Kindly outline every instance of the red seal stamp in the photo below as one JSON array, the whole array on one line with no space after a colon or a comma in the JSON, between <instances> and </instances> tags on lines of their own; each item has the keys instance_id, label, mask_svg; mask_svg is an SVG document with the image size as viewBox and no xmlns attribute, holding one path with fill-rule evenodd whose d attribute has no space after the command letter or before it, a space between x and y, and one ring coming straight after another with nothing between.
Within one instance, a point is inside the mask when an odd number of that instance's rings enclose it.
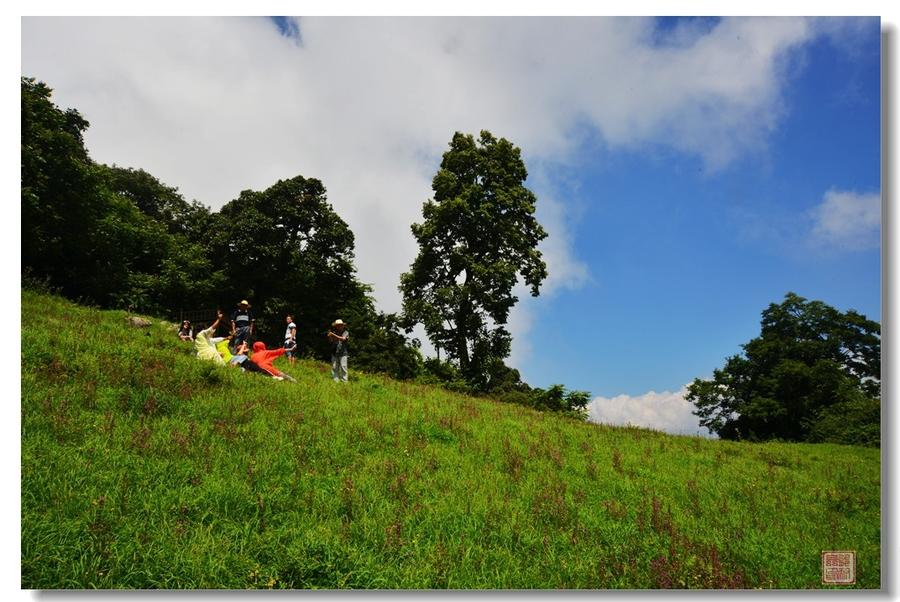
<instances>
[{"instance_id":1,"label":"red seal stamp","mask_svg":"<svg viewBox=\"0 0 900 602\"><path fill-rule=\"evenodd\" d=\"M829 585L852 585L856 583L856 570L855 551L822 551L822 583Z\"/></svg>"}]
</instances>

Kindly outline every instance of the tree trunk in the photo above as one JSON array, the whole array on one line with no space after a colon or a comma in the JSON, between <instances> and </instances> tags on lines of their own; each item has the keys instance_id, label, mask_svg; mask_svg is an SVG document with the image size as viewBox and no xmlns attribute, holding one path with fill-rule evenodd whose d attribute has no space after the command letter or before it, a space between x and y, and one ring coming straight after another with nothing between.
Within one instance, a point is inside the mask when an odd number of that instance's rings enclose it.
<instances>
[{"instance_id":1,"label":"tree trunk","mask_svg":"<svg viewBox=\"0 0 900 602\"><path fill-rule=\"evenodd\" d=\"M469 361L469 355L466 335L463 325L467 322L466 318L467 306L467 302L463 302L460 306L456 319L457 326L456 339L457 355L460 365L460 370L465 377L468 377Z\"/></svg>"},{"instance_id":2,"label":"tree trunk","mask_svg":"<svg viewBox=\"0 0 900 602\"><path fill-rule=\"evenodd\" d=\"M468 380L470 376L469 374L470 360L467 342L469 338L469 334L466 330L471 312L471 303L466 293L470 277L468 269L466 273L463 285L463 293L455 320L457 329L456 337L457 355L460 365L460 369L464 377Z\"/></svg>"}]
</instances>

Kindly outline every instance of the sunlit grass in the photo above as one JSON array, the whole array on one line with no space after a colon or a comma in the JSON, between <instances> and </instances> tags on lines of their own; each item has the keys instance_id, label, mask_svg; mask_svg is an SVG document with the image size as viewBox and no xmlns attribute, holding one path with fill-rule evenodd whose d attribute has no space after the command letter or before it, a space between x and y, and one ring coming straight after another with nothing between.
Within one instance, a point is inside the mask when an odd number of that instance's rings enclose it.
<instances>
[{"instance_id":1,"label":"sunlit grass","mask_svg":"<svg viewBox=\"0 0 900 602\"><path fill-rule=\"evenodd\" d=\"M48 296L22 292L22 588L586 588L731 587L819 588L821 550L857 550L857 587L880 588L880 462L878 449L808 444L746 444L579 423L561 417L353 371L350 384L332 383L328 366L314 361L276 362L299 382L280 382L195 360L190 347L159 323L145 330L127 326L124 312L100 312Z\"/></svg>"}]
</instances>

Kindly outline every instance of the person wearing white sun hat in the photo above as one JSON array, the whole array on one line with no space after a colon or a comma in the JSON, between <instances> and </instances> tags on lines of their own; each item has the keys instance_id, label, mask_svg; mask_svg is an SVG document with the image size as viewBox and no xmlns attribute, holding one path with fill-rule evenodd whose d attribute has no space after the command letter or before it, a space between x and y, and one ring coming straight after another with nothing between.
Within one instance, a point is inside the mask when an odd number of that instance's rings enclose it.
<instances>
[{"instance_id":1,"label":"person wearing white sun hat","mask_svg":"<svg viewBox=\"0 0 900 602\"><path fill-rule=\"evenodd\" d=\"M343 320L337 319L332 324L333 330L329 330L328 334L328 338L332 346L332 374L334 382L348 382L348 376L349 332L346 328Z\"/></svg>"}]
</instances>

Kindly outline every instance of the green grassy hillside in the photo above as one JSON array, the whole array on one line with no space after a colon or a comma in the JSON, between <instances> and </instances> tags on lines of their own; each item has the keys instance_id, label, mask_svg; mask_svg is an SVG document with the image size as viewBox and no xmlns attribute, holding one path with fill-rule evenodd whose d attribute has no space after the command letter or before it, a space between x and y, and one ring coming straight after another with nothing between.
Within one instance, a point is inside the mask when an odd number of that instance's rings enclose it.
<instances>
[{"instance_id":1,"label":"green grassy hillside","mask_svg":"<svg viewBox=\"0 0 900 602\"><path fill-rule=\"evenodd\" d=\"M198 361L189 346L159 323L145 330L126 326L126 313L96 311L54 297L22 292L22 582L24 588L580 588L732 587L820 588L820 550L857 550L858 587L880 588L880 450L808 444L745 444L669 435L642 429L605 427L375 376L355 374L349 384L332 383L326 365L306 360L290 369L282 358L276 363L299 382L279 382Z\"/></svg>"}]
</instances>

